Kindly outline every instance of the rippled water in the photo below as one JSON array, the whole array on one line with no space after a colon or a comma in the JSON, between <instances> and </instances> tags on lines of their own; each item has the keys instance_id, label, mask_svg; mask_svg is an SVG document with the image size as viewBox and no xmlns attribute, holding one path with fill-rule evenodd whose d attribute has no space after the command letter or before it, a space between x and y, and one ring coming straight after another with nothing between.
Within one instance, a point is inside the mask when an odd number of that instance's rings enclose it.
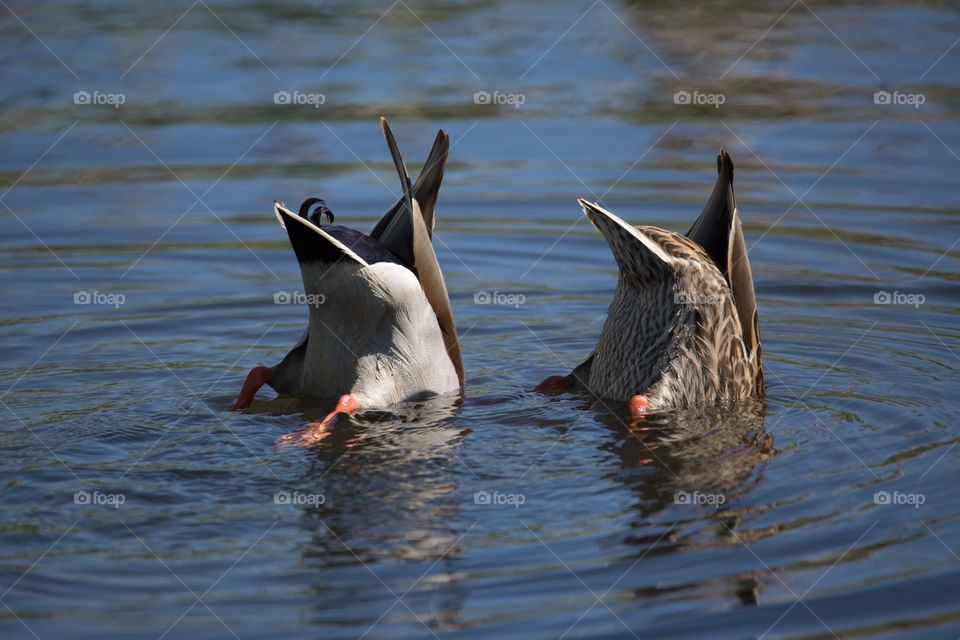
<instances>
[{"instance_id":1,"label":"rippled water","mask_svg":"<svg viewBox=\"0 0 960 640\"><path fill-rule=\"evenodd\" d=\"M757 2L586 2L540 8L532 3L328 3L310 7L290 2L83 3L64 1L36 5L17 1L1 9L3 88L0 106L0 281L3 287L0 488L0 633L4 638L577 637L956 637L960 632L960 509L957 502L958 227L960 15L947 3ZM437 127L450 131L454 145L441 197L436 240L460 331L468 384L464 406L435 401L412 418L377 416L348 420L317 450L277 449L273 441L318 414L264 391L251 413L228 410L249 366L275 363L300 335L306 314L300 306L273 304L275 293L301 289L299 270L270 202L323 195L343 222L366 230L399 192L375 118L389 116L411 166L423 161ZM728 411L664 416L630 428L620 411L573 397L547 398L527 391L546 375L565 373L593 348L615 283L615 266L603 240L583 220L574 198L598 198L629 220L684 231L701 209L715 178L714 154L722 146L732 153L760 308L769 397ZM481 291L513 295L517 305L474 304ZM278 90L297 100L324 104L274 104ZM97 293L98 304L74 304L78 292ZM907 104L875 104L877 90ZM505 104L474 104L477 90ZM675 104L678 90L705 104ZM125 104L74 104L76 91L95 101Z\"/></svg>"}]
</instances>

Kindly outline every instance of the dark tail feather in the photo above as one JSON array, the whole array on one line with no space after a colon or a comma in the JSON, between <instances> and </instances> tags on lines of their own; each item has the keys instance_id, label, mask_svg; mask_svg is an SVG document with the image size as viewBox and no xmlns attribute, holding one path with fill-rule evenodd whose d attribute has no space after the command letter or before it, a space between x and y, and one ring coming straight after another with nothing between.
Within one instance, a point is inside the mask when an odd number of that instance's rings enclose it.
<instances>
[{"instance_id":1,"label":"dark tail feather","mask_svg":"<svg viewBox=\"0 0 960 640\"><path fill-rule=\"evenodd\" d=\"M687 237L696 242L706 250L723 274L729 280L728 250L730 232L736 207L733 185L734 166L729 155L722 148L717 157L718 178L707 204L701 214L688 232Z\"/></svg>"},{"instance_id":2,"label":"dark tail feather","mask_svg":"<svg viewBox=\"0 0 960 640\"><path fill-rule=\"evenodd\" d=\"M431 238L435 223L435 215L436 205L449 151L449 135L440 129L429 155L416 181L412 187L412 198L417 200L427 231ZM404 208L405 198L404 196L383 216L371 232L371 237L384 241L385 231L395 225L395 220Z\"/></svg>"},{"instance_id":3,"label":"dark tail feather","mask_svg":"<svg viewBox=\"0 0 960 640\"><path fill-rule=\"evenodd\" d=\"M413 187L413 197L417 200L421 210L427 230L431 235L435 225L435 209L449 151L449 135L440 129L430 153Z\"/></svg>"},{"instance_id":4,"label":"dark tail feather","mask_svg":"<svg viewBox=\"0 0 960 640\"><path fill-rule=\"evenodd\" d=\"M370 236L379 241L403 261L409 268L414 269L415 259L413 251L414 243L414 232L412 218L414 212L413 203L412 186L398 146L386 119L381 117L381 125L383 133L402 184L403 195L396 205L383 216L371 232Z\"/></svg>"},{"instance_id":5,"label":"dark tail feather","mask_svg":"<svg viewBox=\"0 0 960 640\"><path fill-rule=\"evenodd\" d=\"M754 364L762 377L762 369L758 315L752 273L735 198L733 186L734 167L730 157L722 148L717 159L719 177L707 205L688 233L688 237L702 246L712 258L728 282L734 297L746 347L755 356ZM758 384L762 385L762 378Z\"/></svg>"}]
</instances>

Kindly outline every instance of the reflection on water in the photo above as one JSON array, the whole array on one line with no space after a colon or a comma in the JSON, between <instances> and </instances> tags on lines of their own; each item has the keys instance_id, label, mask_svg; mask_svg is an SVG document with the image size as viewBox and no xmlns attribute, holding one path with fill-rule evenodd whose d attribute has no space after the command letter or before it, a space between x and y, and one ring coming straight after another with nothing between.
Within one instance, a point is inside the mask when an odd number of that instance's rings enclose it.
<instances>
[{"instance_id":1,"label":"reflection on water","mask_svg":"<svg viewBox=\"0 0 960 640\"><path fill-rule=\"evenodd\" d=\"M0 444L0 635L5 638L382 637L625 637L954 637L960 634L958 520L955 500L958 236L957 13L941 3L765 3L588 2L544 8L527 3L336 3L320 6L248 0L186 5L58 2L4 6L0 108L0 270L4 296ZM375 118L388 115L403 149L422 149L442 126L453 140L434 236L461 335L468 383L465 398L342 419L333 435L311 450L277 448L276 439L322 417L329 406L261 395L250 413L229 411L250 365L277 361L302 332L306 315L297 305L274 305L274 295L301 287L299 269L270 209L273 200L318 193L347 225L367 230L398 193ZM574 198L599 199L630 221L685 231L710 193L718 148L730 151L760 307L768 396L732 407L625 421L622 409L572 395L547 398L528 390L544 376L568 371L594 347L616 282L615 265L602 239L583 220ZM77 92L124 96L123 106L75 102ZM324 97L301 105L275 103L277 92ZM879 92L922 97L924 104L875 101Z\"/></svg>"},{"instance_id":2,"label":"reflection on water","mask_svg":"<svg viewBox=\"0 0 960 640\"><path fill-rule=\"evenodd\" d=\"M430 574L418 583L421 593L414 597L431 605L420 617L436 630L456 628L465 595L456 566L462 534L450 529L448 523L458 519L462 499L456 490L456 449L463 445L464 430L444 425L415 425L411 428L392 428L378 423L359 433L345 433L342 442L322 447L305 472L301 485L310 486L322 485L326 501L322 508L303 512L301 527L309 542L302 550L304 563L326 574L324 570L348 565L364 572L364 565L392 562L430 565ZM341 601L367 600L368 578L378 581L369 573L359 579L356 592L351 598L351 587L336 581L333 596ZM314 607L318 619L342 617L343 607L332 610L322 601ZM391 605L390 586L382 588L383 610ZM328 577L314 588L331 588ZM400 595L411 585L391 587ZM402 618L411 614L401 605Z\"/></svg>"}]
</instances>

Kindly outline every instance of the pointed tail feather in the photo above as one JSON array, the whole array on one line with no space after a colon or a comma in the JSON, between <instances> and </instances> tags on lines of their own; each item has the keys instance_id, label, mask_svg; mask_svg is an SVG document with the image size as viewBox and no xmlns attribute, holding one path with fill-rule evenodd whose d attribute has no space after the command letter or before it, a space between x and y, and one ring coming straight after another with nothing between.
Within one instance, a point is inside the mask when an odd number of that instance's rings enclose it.
<instances>
[{"instance_id":1,"label":"pointed tail feather","mask_svg":"<svg viewBox=\"0 0 960 640\"><path fill-rule=\"evenodd\" d=\"M381 117L381 126L384 137L390 152L401 182L403 193L402 199L408 207L412 210L412 186L407 169L401 155L398 145L386 119L387 118Z\"/></svg>"},{"instance_id":2,"label":"pointed tail feather","mask_svg":"<svg viewBox=\"0 0 960 640\"><path fill-rule=\"evenodd\" d=\"M413 218L414 238L415 272L426 297L436 316L444 339L445 346L457 373L460 385L464 385L464 370L453 313L443 275L436 257L428 231L423 218L419 213L419 204L414 200L414 214Z\"/></svg>"},{"instance_id":3,"label":"pointed tail feather","mask_svg":"<svg viewBox=\"0 0 960 640\"><path fill-rule=\"evenodd\" d=\"M370 234L405 262L416 274L426 297L437 318L444 340L447 351L455 367L461 386L464 381L463 365L451 305L443 276L432 245L432 230L435 206L449 147L449 137L442 131L438 134L428 160L417 181L417 187L412 187L396 141L386 120L381 118L383 132L404 188L404 195L391 210L384 215ZM431 209L426 216L421 209L420 194Z\"/></svg>"},{"instance_id":4,"label":"pointed tail feather","mask_svg":"<svg viewBox=\"0 0 960 640\"><path fill-rule=\"evenodd\" d=\"M435 209L449 151L449 136L443 130L439 130L429 155L413 187L413 196L418 202L427 229L431 236L435 225Z\"/></svg>"},{"instance_id":5,"label":"pointed tail feather","mask_svg":"<svg viewBox=\"0 0 960 640\"><path fill-rule=\"evenodd\" d=\"M386 214L380 220L369 235L379 241L396 255L410 268L414 268L413 242L414 244L412 216L413 212L413 199L411 183L397 143L385 118L381 118L381 127L401 182L403 194L399 202Z\"/></svg>"},{"instance_id":6,"label":"pointed tail feather","mask_svg":"<svg viewBox=\"0 0 960 640\"><path fill-rule=\"evenodd\" d=\"M594 203L579 198L578 201L588 219L607 242L622 274L643 282L658 281L671 271L674 260L662 247L641 229L627 223L613 213Z\"/></svg>"},{"instance_id":7,"label":"pointed tail feather","mask_svg":"<svg viewBox=\"0 0 960 640\"><path fill-rule=\"evenodd\" d=\"M707 204L700 215L686 235L706 250L724 275L728 277L728 235L730 231L736 206L733 187L733 162L722 148L717 158L718 178Z\"/></svg>"},{"instance_id":8,"label":"pointed tail feather","mask_svg":"<svg viewBox=\"0 0 960 640\"><path fill-rule=\"evenodd\" d=\"M449 135L440 129L429 155L417 179L412 188L412 199L417 200L428 232L432 236L436 220L435 209L449 151ZM385 213L371 232L370 236L382 240L386 234L388 241L392 239L386 231L397 224L395 220L404 209L406 194L395 203L392 208Z\"/></svg>"},{"instance_id":9,"label":"pointed tail feather","mask_svg":"<svg viewBox=\"0 0 960 640\"><path fill-rule=\"evenodd\" d=\"M725 150L721 149L717 158L718 178L707 205L687 234L689 238L702 246L712 258L727 280L733 294L745 343L749 352L754 355L756 369L762 374L758 313L751 269L734 192L733 183L734 168L732 160Z\"/></svg>"}]
</instances>

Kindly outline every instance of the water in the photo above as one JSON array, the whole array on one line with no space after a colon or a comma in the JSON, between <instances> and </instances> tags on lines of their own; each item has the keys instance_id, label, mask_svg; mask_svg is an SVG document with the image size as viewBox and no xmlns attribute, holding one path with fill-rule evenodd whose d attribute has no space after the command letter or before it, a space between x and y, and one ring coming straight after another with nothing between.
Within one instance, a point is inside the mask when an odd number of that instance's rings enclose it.
<instances>
[{"instance_id":1,"label":"water","mask_svg":"<svg viewBox=\"0 0 960 640\"><path fill-rule=\"evenodd\" d=\"M0 632L3 638L579 637L708 638L955 637L960 633L960 510L954 497L957 437L959 161L957 13L945 3L817 3L747 3L584 2L546 9L529 3L331 3L310 7L286 2L80 3L11 3L2 16L0 272L3 292ZM389 116L410 165L422 163L437 128L449 130L454 146L441 195L436 243L459 326L469 385L464 406L434 402L414 418L377 416L347 421L317 450L277 449L273 441L323 412L263 393L250 414L228 410L249 367L277 362L303 330L303 308L273 304L274 293L302 288L296 263L270 203L322 195L343 222L366 230L399 192L375 118ZM668 416L631 428L620 409L528 392L543 377L569 371L595 344L615 282L615 266L603 241L581 217L575 197L599 199L631 221L684 231L713 187L718 148L731 151L759 300L769 397L730 411ZM523 295L523 305L474 304L479 292ZM874 104L876 91L887 91L923 104ZM473 103L476 91L497 92L498 105ZM97 292L99 304L74 304L77 292ZM273 104L279 90L297 100L324 104ZM80 90L96 101L125 104L73 104ZM678 90L705 104L674 104ZM75 491L106 504L74 504Z\"/></svg>"}]
</instances>

